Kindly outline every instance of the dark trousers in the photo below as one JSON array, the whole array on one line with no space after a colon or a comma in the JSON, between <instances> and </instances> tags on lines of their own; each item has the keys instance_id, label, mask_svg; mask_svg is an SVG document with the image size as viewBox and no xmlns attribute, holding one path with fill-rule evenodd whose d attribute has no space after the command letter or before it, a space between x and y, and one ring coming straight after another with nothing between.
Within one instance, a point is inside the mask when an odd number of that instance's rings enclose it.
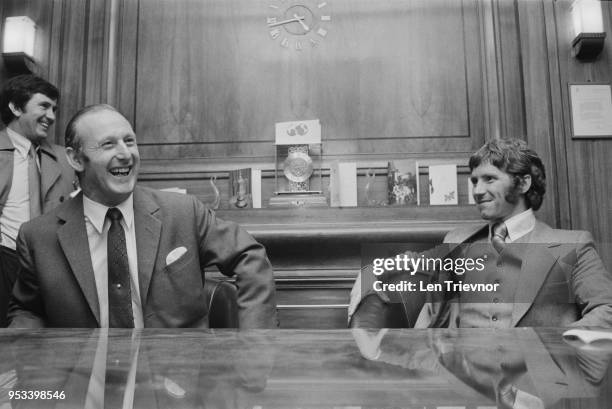
<instances>
[{"instance_id":1,"label":"dark trousers","mask_svg":"<svg viewBox=\"0 0 612 409\"><path fill-rule=\"evenodd\" d=\"M19 266L17 255L15 251L9 248L0 245L0 328L5 328L8 324L7 314L8 310L8 306L14 284L16 280Z\"/></svg>"}]
</instances>

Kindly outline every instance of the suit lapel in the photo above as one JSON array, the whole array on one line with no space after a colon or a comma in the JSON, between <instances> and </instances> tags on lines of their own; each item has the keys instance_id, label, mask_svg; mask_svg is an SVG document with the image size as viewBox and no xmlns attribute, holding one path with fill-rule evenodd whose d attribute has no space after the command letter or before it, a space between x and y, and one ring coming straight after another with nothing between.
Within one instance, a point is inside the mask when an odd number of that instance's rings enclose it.
<instances>
[{"instance_id":1,"label":"suit lapel","mask_svg":"<svg viewBox=\"0 0 612 409\"><path fill-rule=\"evenodd\" d=\"M532 305L549 272L557 260L548 249L557 245L551 228L544 224L538 221L528 240L533 245L529 246L522 262L521 271L515 294L511 326L516 326L520 319L525 315Z\"/></svg>"},{"instance_id":2,"label":"suit lapel","mask_svg":"<svg viewBox=\"0 0 612 409\"><path fill-rule=\"evenodd\" d=\"M43 204L48 193L56 182L58 181L61 175L60 165L57 160L57 157L55 152L49 143L45 141L41 145L40 165L41 173L41 192Z\"/></svg>"},{"instance_id":3,"label":"suit lapel","mask_svg":"<svg viewBox=\"0 0 612 409\"><path fill-rule=\"evenodd\" d=\"M0 167L3 171L0 174L0 213L1 215L1 210L6 202L12 183L14 160L14 152L15 148L9 138L6 130L2 130L0 133Z\"/></svg>"},{"instance_id":4,"label":"suit lapel","mask_svg":"<svg viewBox=\"0 0 612 409\"><path fill-rule=\"evenodd\" d=\"M161 231L161 222L153 215L159 210L159 206L155 203L151 195L146 191L136 187L134 194L134 210L136 239L140 293L143 309L146 304L148 291L157 255Z\"/></svg>"},{"instance_id":5,"label":"suit lapel","mask_svg":"<svg viewBox=\"0 0 612 409\"><path fill-rule=\"evenodd\" d=\"M58 217L66 222L58 230L57 234L60 245L69 263L75 277L80 286L82 291L97 322L100 327L100 319L99 302L96 289L94 272L92 265L84 217L82 192L75 199L68 202L67 206L63 208Z\"/></svg>"}]
</instances>

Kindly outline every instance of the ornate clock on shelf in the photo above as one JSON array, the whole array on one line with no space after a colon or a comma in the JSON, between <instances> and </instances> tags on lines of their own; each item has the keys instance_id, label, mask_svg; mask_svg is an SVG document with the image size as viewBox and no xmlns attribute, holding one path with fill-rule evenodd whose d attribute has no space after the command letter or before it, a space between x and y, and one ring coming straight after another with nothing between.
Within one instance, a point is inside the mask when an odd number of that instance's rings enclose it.
<instances>
[{"instance_id":1,"label":"ornate clock on shelf","mask_svg":"<svg viewBox=\"0 0 612 409\"><path fill-rule=\"evenodd\" d=\"M317 47L321 41L325 39L328 34L328 29L332 19L327 1L321 0L304 0L294 1L278 0L268 5L267 29L272 40L279 43L280 46L289 49L300 51L307 47Z\"/></svg>"},{"instance_id":2,"label":"ornate clock on shelf","mask_svg":"<svg viewBox=\"0 0 612 409\"><path fill-rule=\"evenodd\" d=\"M327 201L322 192L322 173L320 168L322 155L321 134L321 126L319 120L305 120L303 121L282 122L275 125L275 144L276 148L275 161L276 165L275 180L276 189L269 202L270 207L319 206L327 206Z\"/></svg>"}]
</instances>

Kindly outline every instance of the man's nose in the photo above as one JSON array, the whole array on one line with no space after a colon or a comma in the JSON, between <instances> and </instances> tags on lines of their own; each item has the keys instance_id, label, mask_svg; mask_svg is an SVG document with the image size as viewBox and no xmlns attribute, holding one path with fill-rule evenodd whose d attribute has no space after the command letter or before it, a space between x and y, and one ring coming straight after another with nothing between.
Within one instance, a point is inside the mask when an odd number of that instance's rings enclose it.
<instances>
[{"instance_id":1,"label":"man's nose","mask_svg":"<svg viewBox=\"0 0 612 409\"><path fill-rule=\"evenodd\" d=\"M116 146L117 154L118 157L125 158L129 157L130 155L129 147L123 141L119 141Z\"/></svg>"},{"instance_id":2,"label":"man's nose","mask_svg":"<svg viewBox=\"0 0 612 409\"><path fill-rule=\"evenodd\" d=\"M55 121L56 117L54 109L50 107L50 108L47 109L45 115L49 120L54 121Z\"/></svg>"},{"instance_id":3,"label":"man's nose","mask_svg":"<svg viewBox=\"0 0 612 409\"><path fill-rule=\"evenodd\" d=\"M484 186L484 184L479 181L477 181L477 182L473 184L473 193L474 197L483 195L485 191Z\"/></svg>"}]
</instances>

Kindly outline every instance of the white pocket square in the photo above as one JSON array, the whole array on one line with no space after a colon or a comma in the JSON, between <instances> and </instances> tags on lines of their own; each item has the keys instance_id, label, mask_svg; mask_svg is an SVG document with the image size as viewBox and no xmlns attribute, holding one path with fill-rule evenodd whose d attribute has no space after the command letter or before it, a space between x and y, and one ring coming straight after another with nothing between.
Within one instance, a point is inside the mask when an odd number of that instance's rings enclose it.
<instances>
[{"instance_id":1,"label":"white pocket square","mask_svg":"<svg viewBox=\"0 0 612 409\"><path fill-rule=\"evenodd\" d=\"M187 251L186 247L182 246L174 249L169 253L168 254L166 258L166 266L167 266L173 263L186 253Z\"/></svg>"}]
</instances>

